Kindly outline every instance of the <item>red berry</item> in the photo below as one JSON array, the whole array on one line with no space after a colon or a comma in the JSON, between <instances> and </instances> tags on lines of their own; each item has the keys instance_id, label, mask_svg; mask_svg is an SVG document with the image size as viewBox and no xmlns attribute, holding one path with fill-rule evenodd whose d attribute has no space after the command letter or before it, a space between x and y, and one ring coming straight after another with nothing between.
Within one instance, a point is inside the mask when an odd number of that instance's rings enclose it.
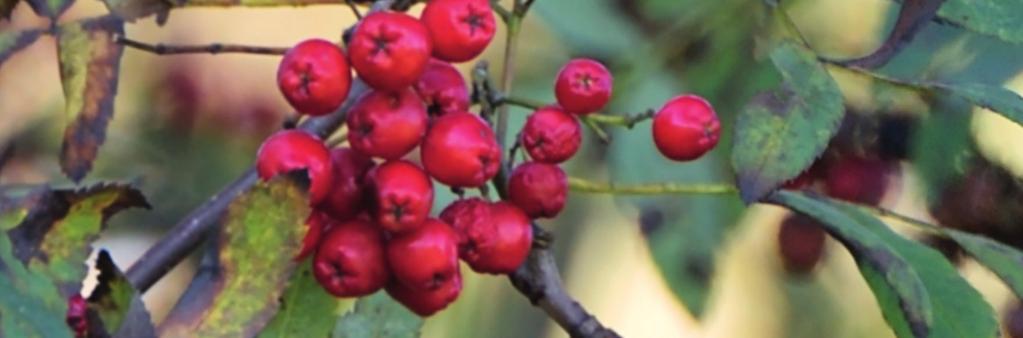
<instances>
[{"instance_id":1,"label":"red berry","mask_svg":"<svg viewBox=\"0 0 1023 338\"><path fill-rule=\"evenodd\" d=\"M427 129L428 119L425 107L416 94L411 89L407 88L396 92L372 91L362 96L349 113L347 120L349 131L347 137L353 149L365 154L386 159L399 159L408 153L420 143Z\"/></svg>"},{"instance_id":2,"label":"red berry","mask_svg":"<svg viewBox=\"0 0 1023 338\"><path fill-rule=\"evenodd\" d=\"M370 158L349 148L334 148L331 153L334 183L325 201L319 206L321 210L338 220L348 220L357 215L363 208L363 202L365 178L366 173L375 165Z\"/></svg>"},{"instance_id":3,"label":"red berry","mask_svg":"<svg viewBox=\"0 0 1023 338\"><path fill-rule=\"evenodd\" d=\"M701 97L693 95L682 95L669 100L656 114L653 121L653 137L658 150L667 158L678 161L688 161L698 158L713 148L717 144L720 134L720 123L711 105Z\"/></svg>"},{"instance_id":4,"label":"red berry","mask_svg":"<svg viewBox=\"0 0 1023 338\"><path fill-rule=\"evenodd\" d=\"M464 112L469 110L469 94L467 85L460 72L449 63L431 58L422 76L415 85L415 89L426 105L429 114L435 116L456 112Z\"/></svg>"},{"instance_id":5,"label":"red berry","mask_svg":"<svg viewBox=\"0 0 1023 338\"><path fill-rule=\"evenodd\" d=\"M310 39L302 42L290 49L284 56L278 68L277 79L278 85L288 102L300 113L316 116L327 114L336 110L348 96L351 84L351 71L346 57L338 46L328 41L320 39Z\"/></svg>"},{"instance_id":6,"label":"red berry","mask_svg":"<svg viewBox=\"0 0 1023 338\"><path fill-rule=\"evenodd\" d=\"M460 276L458 257L457 236L449 225L437 219L430 218L423 225L415 230L392 238L387 244L387 258L395 278L406 287L415 291L422 291L435 290L441 287Z\"/></svg>"},{"instance_id":7,"label":"red berry","mask_svg":"<svg viewBox=\"0 0 1023 338\"><path fill-rule=\"evenodd\" d=\"M485 184L487 180L495 176L500 166L501 158L501 149L497 142L493 131L486 122L477 116L466 112L458 112L441 116L434 121L423 142L421 149L421 157L426 171L433 177L444 184L455 187L476 187Z\"/></svg>"},{"instance_id":8,"label":"red berry","mask_svg":"<svg viewBox=\"0 0 1023 338\"><path fill-rule=\"evenodd\" d=\"M778 243L783 265L788 273L799 274L806 274L813 270L823 256L825 241L825 231L816 221L806 216L796 214L788 217L782 222L778 237Z\"/></svg>"},{"instance_id":9,"label":"red berry","mask_svg":"<svg viewBox=\"0 0 1023 338\"><path fill-rule=\"evenodd\" d=\"M496 27L496 21L488 0L433 0L428 2L420 18L428 30L433 43L433 56L444 61L455 62L463 62L471 60L482 53L495 35Z\"/></svg>"},{"instance_id":10,"label":"red berry","mask_svg":"<svg viewBox=\"0 0 1023 338\"><path fill-rule=\"evenodd\" d=\"M827 169L825 184L827 194L832 197L857 203L876 204L880 202L884 195L889 184L891 174L896 168L886 161L849 156L843 156L830 163Z\"/></svg>"},{"instance_id":11,"label":"red berry","mask_svg":"<svg viewBox=\"0 0 1023 338\"><path fill-rule=\"evenodd\" d=\"M380 289L386 284L390 277L384 251L382 234L370 221L355 219L338 224L327 234L316 252L313 264L314 277L325 290L337 297L356 297L370 294Z\"/></svg>"},{"instance_id":12,"label":"red berry","mask_svg":"<svg viewBox=\"0 0 1023 338\"><path fill-rule=\"evenodd\" d=\"M427 175L418 166L406 161L398 160L384 163L368 173L372 187L375 216L379 226L393 234L411 231L423 225L432 207L434 195L432 183Z\"/></svg>"},{"instance_id":13,"label":"red berry","mask_svg":"<svg viewBox=\"0 0 1023 338\"><path fill-rule=\"evenodd\" d=\"M302 260L310 254L315 252L321 240L323 234L329 231L329 229L333 227L334 220L324 212L317 210L312 210L305 222L308 229L303 241L303 245L299 253L295 258L296 261Z\"/></svg>"},{"instance_id":14,"label":"red berry","mask_svg":"<svg viewBox=\"0 0 1023 338\"><path fill-rule=\"evenodd\" d=\"M483 199L478 197L460 199L455 201L450 204L440 213L439 218L446 223L452 226L458 236L460 255L464 255L464 251L469 243L477 237L487 236L491 233L492 227L490 203Z\"/></svg>"},{"instance_id":15,"label":"red berry","mask_svg":"<svg viewBox=\"0 0 1023 338\"><path fill-rule=\"evenodd\" d=\"M426 317L431 315L443 309L456 300L462 288L462 278L457 275L433 290L419 291L411 289L401 283L393 280L385 289L390 296L413 312L421 316Z\"/></svg>"},{"instance_id":16,"label":"red berry","mask_svg":"<svg viewBox=\"0 0 1023 338\"><path fill-rule=\"evenodd\" d=\"M562 210L565 204L568 187L567 178L562 169L555 165L536 162L528 162L520 165L513 170L508 183L509 197L510 201L520 208L531 218L553 218Z\"/></svg>"},{"instance_id":17,"label":"red berry","mask_svg":"<svg viewBox=\"0 0 1023 338\"><path fill-rule=\"evenodd\" d=\"M266 181L278 175L301 169L305 169L310 180L309 196L311 204L316 204L324 200L329 192L333 182L333 176L329 151L318 138L304 131L292 129L277 132L264 141L257 153L257 171L260 178Z\"/></svg>"},{"instance_id":18,"label":"red berry","mask_svg":"<svg viewBox=\"0 0 1023 338\"><path fill-rule=\"evenodd\" d=\"M556 164L566 161L576 153L581 143L581 129L578 121L571 115L564 112L559 106L548 106L537 110L529 116L520 134L520 142L533 160L540 162Z\"/></svg>"},{"instance_id":19,"label":"red berry","mask_svg":"<svg viewBox=\"0 0 1023 338\"><path fill-rule=\"evenodd\" d=\"M612 92L613 78L609 71L599 62L588 59L573 59L560 69L555 85L555 91L558 103L566 112L583 115L599 111L609 102Z\"/></svg>"},{"instance_id":20,"label":"red berry","mask_svg":"<svg viewBox=\"0 0 1023 338\"><path fill-rule=\"evenodd\" d=\"M428 31L420 21L406 14L397 12L377 12L367 15L360 23L353 34L349 47L349 53L352 65L365 83L378 90L393 91L404 89L414 84L424 72L431 53L431 42Z\"/></svg>"},{"instance_id":21,"label":"red berry","mask_svg":"<svg viewBox=\"0 0 1023 338\"><path fill-rule=\"evenodd\" d=\"M85 299L80 294L75 294L69 298L67 304L68 306L65 319L66 323L72 330L74 332L76 337L86 337L88 333L88 317L87 313L88 309L88 305Z\"/></svg>"},{"instance_id":22,"label":"red berry","mask_svg":"<svg viewBox=\"0 0 1023 338\"><path fill-rule=\"evenodd\" d=\"M454 202L441 213L440 218L452 226L459 238L459 255L475 271L483 273L504 274L514 272L528 256L532 241L532 227L529 217L517 207L507 202L490 203L478 198L470 198Z\"/></svg>"}]
</instances>

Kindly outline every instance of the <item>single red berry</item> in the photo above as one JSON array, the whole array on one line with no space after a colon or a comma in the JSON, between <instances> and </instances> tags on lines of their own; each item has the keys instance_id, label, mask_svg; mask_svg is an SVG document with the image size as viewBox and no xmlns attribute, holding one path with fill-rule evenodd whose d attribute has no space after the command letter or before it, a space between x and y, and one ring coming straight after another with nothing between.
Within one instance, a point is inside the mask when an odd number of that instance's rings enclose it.
<instances>
[{"instance_id":1,"label":"single red berry","mask_svg":"<svg viewBox=\"0 0 1023 338\"><path fill-rule=\"evenodd\" d=\"M337 297L356 297L370 294L382 288L390 278L384 250L384 240L381 232L370 221L355 219L338 224L326 235L316 252L313 264L314 277L325 290Z\"/></svg>"},{"instance_id":2,"label":"single red berry","mask_svg":"<svg viewBox=\"0 0 1023 338\"><path fill-rule=\"evenodd\" d=\"M303 245L299 253L295 258L296 261L302 260L310 254L315 252L321 241L323 234L328 232L331 227L332 229L334 220L324 212L313 209L305 221L305 223L308 229L303 241Z\"/></svg>"},{"instance_id":3,"label":"single red berry","mask_svg":"<svg viewBox=\"0 0 1023 338\"><path fill-rule=\"evenodd\" d=\"M438 217L453 228L458 238L460 256L464 259L465 250L469 247L476 245L468 243L478 237L488 236L493 231L493 224L491 217L490 203L479 197L472 197L470 198L460 199L453 202L443 209Z\"/></svg>"},{"instance_id":4,"label":"single red berry","mask_svg":"<svg viewBox=\"0 0 1023 338\"><path fill-rule=\"evenodd\" d=\"M592 113L603 109L610 99L612 92L613 78L609 71L599 62L589 59L572 59L558 73L555 85L555 92L559 105L568 113L583 115Z\"/></svg>"},{"instance_id":5,"label":"single red berry","mask_svg":"<svg viewBox=\"0 0 1023 338\"><path fill-rule=\"evenodd\" d=\"M811 272L823 256L825 244L825 232L820 224L806 216L795 214L786 218L781 225L778 237L778 243L783 265L789 273L801 275Z\"/></svg>"},{"instance_id":6,"label":"single red berry","mask_svg":"<svg viewBox=\"0 0 1023 338\"><path fill-rule=\"evenodd\" d=\"M364 207L363 199L364 195L365 175L375 164L370 158L350 148L334 148L331 153L334 183L326 199L319 207L323 211L338 220L347 220L356 216Z\"/></svg>"},{"instance_id":7,"label":"single red berry","mask_svg":"<svg viewBox=\"0 0 1023 338\"><path fill-rule=\"evenodd\" d=\"M392 281L385 289L390 296L397 301L413 312L423 317L428 317L443 309L456 300L462 288L462 281L461 276L457 275L433 290L414 290L397 281Z\"/></svg>"},{"instance_id":8,"label":"single red berry","mask_svg":"<svg viewBox=\"0 0 1023 338\"><path fill-rule=\"evenodd\" d=\"M375 218L379 226L393 234L411 231L423 225L432 207L434 195L432 182L423 170L409 162L401 160L387 162L371 170L368 176L371 186L373 206L375 210Z\"/></svg>"},{"instance_id":9,"label":"single red berry","mask_svg":"<svg viewBox=\"0 0 1023 338\"><path fill-rule=\"evenodd\" d=\"M437 116L454 112L464 112L469 110L469 92L465 81L460 72L449 63L431 58L422 76L415 85L415 89L426 105L428 113L433 116Z\"/></svg>"},{"instance_id":10,"label":"single red berry","mask_svg":"<svg viewBox=\"0 0 1023 338\"><path fill-rule=\"evenodd\" d=\"M88 333L88 317L87 313L88 309L88 305L85 299L80 294L75 294L69 298L67 304L68 306L65 319L66 323L74 333L76 337L86 337Z\"/></svg>"},{"instance_id":11,"label":"single red berry","mask_svg":"<svg viewBox=\"0 0 1023 338\"><path fill-rule=\"evenodd\" d=\"M1004 315L1003 323L1004 323L1006 335L1010 338L1023 338L1023 304L1016 302Z\"/></svg>"},{"instance_id":12,"label":"single red berry","mask_svg":"<svg viewBox=\"0 0 1023 338\"><path fill-rule=\"evenodd\" d=\"M427 129L428 119L425 107L418 96L410 89L406 88L395 92L371 91L360 98L350 111L346 121L349 131L347 137L353 149L365 154L386 159L399 159L408 153L420 143Z\"/></svg>"},{"instance_id":13,"label":"single red berry","mask_svg":"<svg viewBox=\"0 0 1023 338\"><path fill-rule=\"evenodd\" d=\"M421 157L426 171L433 177L444 184L455 187L475 187L483 185L488 180L495 176L500 166L501 158L501 149L490 126L478 116L464 112L445 114L434 121L423 142L421 149Z\"/></svg>"},{"instance_id":14,"label":"single red berry","mask_svg":"<svg viewBox=\"0 0 1023 338\"><path fill-rule=\"evenodd\" d=\"M455 62L463 62L471 60L481 54L489 44L496 32L496 21L489 2L485 0L433 0L428 2L420 18L428 30L433 43L433 56L444 61Z\"/></svg>"},{"instance_id":15,"label":"single red berry","mask_svg":"<svg viewBox=\"0 0 1023 338\"><path fill-rule=\"evenodd\" d=\"M875 205L883 198L891 179L891 175L896 169L893 165L885 161L874 159L869 159L853 156L844 156L836 159L828 165L825 181L826 193L832 197L853 202Z\"/></svg>"},{"instance_id":16,"label":"single red berry","mask_svg":"<svg viewBox=\"0 0 1023 338\"><path fill-rule=\"evenodd\" d=\"M507 202L490 203L480 198L469 198L454 202L441 213L440 218L452 226L459 238L459 256L468 263L473 270L482 273L505 274L514 272L528 256L532 241L532 231L531 220L521 209Z\"/></svg>"},{"instance_id":17,"label":"single red berry","mask_svg":"<svg viewBox=\"0 0 1023 338\"><path fill-rule=\"evenodd\" d=\"M278 175L301 169L305 169L310 180L309 196L311 204L315 205L324 200L329 192L333 183L333 176L329 150L317 137L302 130L291 129L277 132L264 141L257 153L257 171L260 178L266 181Z\"/></svg>"},{"instance_id":18,"label":"single red berry","mask_svg":"<svg viewBox=\"0 0 1023 338\"><path fill-rule=\"evenodd\" d=\"M418 20L406 14L397 12L374 12L363 18L356 29L349 45L349 53L352 65L363 81L377 90L394 91L401 90L414 84L424 72L431 53L431 40L425 26Z\"/></svg>"},{"instance_id":19,"label":"single red berry","mask_svg":"<svg viewBox=\"0 0 1023 338\"><path fill-rule=\"evenodd\" d=\"M565 204L568 187L567 178L563 170L556 165L536 162L526 162L515 168L512 172L508 184L509 200L524 211L531 218L553 218L562 210Z\"/></svg>"},{"instance_id":20,"label":"single red berry","mask_svg":"<svg viewBox=\"0 0 1023 338\"><path fill-rule=\"evenodd\" d=\"M457 236L450 226L442 221L432 218L425 221L423 225L414 230L393 238L387 243L387 259L395 279L411 290L418 291L436 290L460 275L458 257Z\"/></svg>"},{"instance_id":21,"label":"single red berry","mask_svg":"<svg viewBox=\"0 0 1023 338\"><path fill-rule=\"evenodd\" d=\"M539 109L529 116L520 134L520 141L523 147L534 161L556 164L566 161L578 151L581 141L581 129L578 121L571 115L564 112L559 106L547 106Z\"/></svg>"},{"instance_id":22,"label":"single red berry","mask_svg":"<svg viewBox=\"0 0 1023 338\"><path fill-rule=\"evenodd\" d=\"M351 86L351 72L347 59L340 48L333 43L320 39L310 39L302 42L291 48L284 56L279 66L277 76L278 86L288 102L300 113L316 116L327 114L336 110L344 101L347 97Z\"/></svg>"},{"instance_id":23,"label":"single red berry","mask_svg":"<svg viewBox=\"0 0 1023 338\"><path fill-rule=\"evenodd\" d=\"M654 141L659 151L668 158L677 161L688 161L698 158L713 148L717 144L720 134L720 123L710 103L698 96L692 95L681 95L670 100L655 114L653 122L653 135Z\"/></svg>"}]
</instances>

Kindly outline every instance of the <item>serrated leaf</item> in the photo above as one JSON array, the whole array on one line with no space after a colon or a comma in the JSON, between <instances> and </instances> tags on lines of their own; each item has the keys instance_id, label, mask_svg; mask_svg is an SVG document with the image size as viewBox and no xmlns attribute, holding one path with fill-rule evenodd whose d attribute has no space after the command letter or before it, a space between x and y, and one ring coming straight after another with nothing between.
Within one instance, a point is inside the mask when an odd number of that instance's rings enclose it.
<instances>
[{"instance_id":1,"label":"serrated leaf","mask_svg":"<svg viewBox=\"0 0 1023 338\"><path fill-rule=\"evenodd\" d=\"M424 320L407 309L392 299L384 292L378 292L372 295L361 298L357 301L352 312L347 313L338 321L333 333L333 338L414 338L418 337Z\"/></svg>"},{"instance_id":2,"label":"serrated leaf","mask_svg":"<svg viewBox=\"0 0 1023 338\"><path fill-rule=\"evenodd\" d=\"M878 219L846 204L837 204L788 191L780 191L771 196L771 201L789 207L821 222L827 231L846 246L854 256L866 281L873 291L886 320L897 336L902 338L945 337L972 337L985 338L998 336L998 327L992 307L984 301L980 294L961 277L953 266L937 251L899 236Z\"/></svg>"},{"instance_id":3,"label":"serrated leaf","mask_svg":"<svg viewBox=\"0 0 1023 338\"><path fill-rule=\"evenodd\" d=\"M13 255L34 272L51 279L58 286L61 296L65 298L78 293L87 271L85 262L91 251L91 244L105 227L108 218L122 209L137 207L148 208L148 203L139 191L127 185L113 184L100 184L76 190L55 190L42 194L31 207L23 220L15 227L6 232L13 244Z\"/></svg>"},{"instance_id":4,"label":"serrated leaf","mask_svg":"<svg viewBox=\"0 0 1023 338\"><path fill-rule=\"evenodd\" d=\"M784 83L780 88L757 95L738 116L734 135L735 141L732 154L732 162L736 172L741 197L749 204L765 196L784 182L792 179L809 167L824 150L830 140L836 133L844 112L841 93L837 85L817 59L815 55L804 46L791 42L783 42L770 53L770 58L784 79Z\"/></svg>"},{"instance_id":5,"label":"serrated leaf","mask_svg":"<svg viewBox=\"0 0 1023 338\"><path fill-rule=\"evenodd\" d=\"M44 16L53 19L58 18L73 2L73 0L27 0L30 6L37 15Z\"/></svg>"},{"instance_id":6,"label":"serrated leaf","mask_svg":"<svg viewBox=\"0 0 1023 338\"><path fill-rule=\"evenodd\" d=\"M258 336L263 338L278 337L324 337L329 335L332 331L338 318L343 312L345 302L326 293L315 279L311 270L311 263L307 261L292 277L281 301L281 308L273 319Z\"/></svg>"},{"instance_id":7,"label":"serrated leaf","mask_svg":"<svg viewBox=\"0 0 1023 338\"><path fill-rule=\"evenodd\" d=\"M118 75L123 46L116 42L115 37L123 34L123 21L113 16L107 16L88 20L73 22L61 25L57 30L58 42L58 58L62 85L65 97L65 110L70 122L65 131L61 149L61 168L68 177L77 182L81 180L91 169L100 147L105 140L107 126L113 114L114 98L117 92Z\"/></svg>"},{"instance_id":8,"label":"serrated leaf","mask_svg":"<svg viewBox=\"0 0 1023 338\"><path fill-rule=\"evenodd\" d=\"M972 104L981 107L989 109L1002 115L1014 122L1023 126L1023 99L1018 94L1003 87L973 83L966 84L932 84L933 87L963 98Z\"/></svg>"},{"instance_id":9,"label":"serrated leaf","mask_svg":"<svg viewBox=\"0 0 1023 338\"><path fill-rule=\"evenodd\" d=\"M903 0L900 9L898 17L887 38L879 48L867 56L843 62L843 64L865 68L876 68L884 65L912 40L920 29L935 18L938 10L945 0Z\"/></svg>"},{"instance_id":10,"label":"serrated leaf","mask_svg":"<svg viewBox=\"0 0 1023 338\"><path fill-rule=\"evenodd\" d=\"M146 17L155 14L157 15L157 22L161 23L165 21L173 5L170 0L103 0L103 2L110 11L122 19L129 22L135 22L137 19Z\"/></svg>"},{"instance_id":11,"label":"serrated leaf","mask_svg":"<svg viewBox=\"0 0 1023 338\"><path fill-rule=\"evenodd\" d=\"M940 228L940 231L956 242L968 253L1002 279L1011 290L1015 293L1017 297L1023 299L1023 253L1017 249L988 238L949 228Z\"/></svg>"},{"instance_id":12,"label":"serrated leaf","mask_svg":"<svg viewBox=\"0 0 1023 338\"><path fill-rule=\"evenodd\" d=\"M219 238L219 255L215 269L208 274L199 274L193 284L158 329L161 337L251 337L261 331L279 309L278 299L284 294L285 286L297 264L293 259L299 251L306 229L304 222L310 210L304 189L284 176L267 183L261 182L232 202L223 218L225 223Z\"/></svg>"},{"instance_id":13,"label":"serrated leaf","mask_svg":"<svg viewBox=\"0 0 1023 338\"><path fill-rule=\"evenodd\" d=\"M1023 18L1023 2L1016 0L947 0L937 13L940 18L957 25L979 33L993 36L1008 42L1023 43L1023 25L1019 25Z\"/></svg>"},{"instance_id":14,"label":"serrated leaf","mask_svg":"<svg viewBox=\"0 0 1023 338\"><path fill-rule=\"evenodd\" d=\"M33 43L43 32L40 30L13 30L11 31L0 32L0 65L17 52ZM3 10L2 5L0 5L0 11Z\"/></svg>"},{"instance_id":15,"label":"serrated leaf","mask_svg":"<svg viewBox=\"0 0 1023 338\"><path fill-rule=\"evenodd\" d=\"M97 286L88 298L89 310L95 312L102 321L98 323L90 323L89 330L100 336L109 336L112 331L114 337L134 337L143 338L156 336L155 329L149 313L141 299L141 293L130 284L123 273L116 265L106 250L101 250L97 258L96 267L99 272Z\"/></svg>"}]
</instances>

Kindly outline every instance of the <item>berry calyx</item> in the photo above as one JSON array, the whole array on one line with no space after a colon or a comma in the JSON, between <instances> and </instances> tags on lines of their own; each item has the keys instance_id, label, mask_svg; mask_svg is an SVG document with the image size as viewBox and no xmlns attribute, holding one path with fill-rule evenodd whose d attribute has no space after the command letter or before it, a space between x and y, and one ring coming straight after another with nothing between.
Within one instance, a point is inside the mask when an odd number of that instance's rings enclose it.
<instances>
[{"instance_id":1,"label":"berry calyx","mask_svg":"<svg viewBox=\"0 0 1023 338\"><path fill-rule=\"evenodd\" d=\"M278 175L301 169L305 169L310 180L309 197L312 205L318 204L325 199L333 183L333 176L329 152L323 143L316 137L304 131L292 129L277 132L265 140L257 152L257 173L262 180L267 181Z\"/></svg>"},{"instance_id":2,"label":"berry calyx","mask_svg":"<svg viewBox=\"0 0 1023 338\"><path fill-rule=\"evenodd\" d=\"M364 207L364 195L365 175L375 164L370 158L350 148L334 148L330 154L333 171L334 184L324 202L318 208L338 220L347 220L356 216Z\"/></svg>"},{"instance_id":3,"label":"berry calyx","mask_svg":"<svg viewBox=\"0 0 1023 338\"><path fill-rule=\"evenodd\" d=\"M825 188L828 195L836 198L852 202L875 205L879 203L884 196L891 179L891 175L897 168L888 162L881 160L864 158L856 156L843 156L833 160L828 166L825 179Z\"/></svg>"},{"instance_id":4,"label":"berry calyx","mask_svg":"<svg viewBox=\"0 0 1023 338\"><path fill-rule=\"evenodd\" d=\"M441 116L434 121L422 144L421 155L424 167L430 176L447 185L455 187L475 187L483 185L488 180L495 176L500 166L501 158L501 150L493 131L480 117L466 112L457 112Z\"/></svg>"},{"instance_id":5,"label":"berry calyx","mask_svg":"<svg viewBox=\"0 0 1023 338\"><path fill-rule=\"evenodd\" d=\"M578 121L571 115L565 112L559 106L547 106L539 109L529 116L520 134L520 141L523 147L534 161L556 164L566 161L578 151L581 141L581 128Z\"/></svg>"},{"instance_id":6,"label":"berry calyx","mask_svg":"<svg viewBox=\"0 0 1023 338\"><path fill-rule=\"evenodd\" d=\"M411 89L408 88L393 92L381 91L370 91L358 100L349 113L347 120L348 133L347 138L353 149L364 154L391 160L400 158L407 154L419 144L427 130L428 118L425 107L418 96Z\"/></svg>"},{"instance_id":7,"label":"berry calyx","mask_svg":"<svg viewBox=\"0 0 1023 338\"><path fill-rule=\"evenodd\" d=\"M559 71L555 84L555 92L559 105L566 111L573 114L584 115L599 111L609 102L612 92L613 78L609 71L599 62L589 59L581 58L571 60Z\"/></svg>"},{"instance_id":8,"label":"berry calyx","mask_svg":"<svg viewBox=\"0 0 1023 338\"><path fill-rule=\"evenodd\" d=\"M68 299L67 306L68 306L65 317L65 321L68 326L74 333L76 337L86 337L88 334L88 305L85 299L80 294L75 294Z\"/></svg>"},{"instance_id":9,"label":"berry calyx","mask_svg":"<svg viewBox=\"0 0 1023 338\"><path fill-rule=\"evenodd\" d=\"M284 56L278 68L277 79L278 86L288 102L300 113L315 116L324 115L337 110L347 97L351 86L351 71L347 59L340 48L333 43L320 39L310 39L302 42L291 48Z\"/></svg>"},{"instance_id":10,"label":"berry calyx","mask_svg":"<svg viewBox=\"0 0 1023 338\"><path fill-rule=\"evenodd\" d=\"M404 13L383 11L371 13L361 20L353 35L349 45L349 53L352 65L362 80L375 89L387 91L401 90L414 84L424 72L432 50L431 40L425 26L418 20Z\"/></svg>"},{"instance_id":11,"label":"berry calyx","mask_svg":"<svg viewBox=\"0 0 1023 338\"><path fill-rule=\"evenodd\" d=\"M695 160L716 146L720 136L720 122L709 102L698 96L692 95L682 95L669 100L654 116L652 131L655 144L660 152L667 158L677 161Z\"/></svg>"},{"instance_id":12,"label":"berry calyx","mask_svg":"<svg viewBox=\"0 0 1023 338\"><path fill-rule=\"evenodd\" d=\"M460 277L457 242L457 236L449 225L437 219L427 219L424 224L413 231L394 237L387 244L387 258L394 276L397 281L413 291L424 291L435 290L442 287L453 279Z\"/></svg>"},{"instance_id":13,"label":"berry calyx","mask_svg":"<svg viewBox=\"0 0 1023 338\"><path fill-rule=\"evenodd\" d=\"M303 241L303 245L294 260L299 261L303 259L315 251L319 245L324 234L328 232L333 226L334 220L329 216L323 212L318 210L312 210L305 222L308 229Z\"/></svg>"},{"instance_id":14,"label":"berry calyx","mask_svg":"<svg viewBox=\"0 0 1023 338\"><path fill-rule=\"evenodd\" d=\"M801 275L811 272L821 259L824 252L826 234L821 225L811 218L799 214L795 214L788 217L782 222L778 237L779 250L784 267L791 274Z\"/></svg>"},{"instance_id":15,"label":"berry calyx","mask_svg":"<svg viewBox=\"0 0 1023 338\"><path fill-rule=\"evenodd\" d=\"M394 299L419 316L426 317L430 316L443 309L456 300L462 288L462 281L461 276L457 275L433 290L414 290L397 281L392 281L385 289L388 294Z\"/></svg>"},{"instance_id":16,"label":"berry calyx","mask_svg":"<svg viewBox=\"0 0 1023 338\"><path fill-rule=\"evenodd\" d=\"M526 162L515 168L510 175L508 186L509 200L524 211L531 218L553 218L564 208L568 190L567 177L562 169L555 165L536 162Z\"/></svg>"},{"instance_id":17,"label":"berry calyx","mask_svg":"<svg viewBox=\"0 0 1023 338\"><path fill-rule=\"evenodd\" d=\"M465 81L457 69L449 63L431 58L425 71L414 87L426 106L427 111L432 117L454 112L464 112L469 110L469 92Z\"/></svg>"},{"instance_id":18,"label":"berry calyx","mask_svg":"<svg viewBox=\"0 0 1023 338\"><path fill-rule=\"evenodd\" d=\"M422 14L421 19L429 32L433 43L433 56L444 61L455 62L463 62L471 60L483 52L494 36L496 31L496 21L489 2L485 0L431 0L426 6Z\"/></svg>"},{"instance_id":19,"label":"berry calyx","mask_svg":"<svg viewBox=\"0 0 1023 338\"><path fill-rule=\"evenodd\" d=\"M356 297L370 294L380 289L386 284L390 277L385 258L382 233L370 221L355 219L338 224L328 233L316 252L313 263L313 273L315 278L324 289L336 297Z\"/></svg>"},{"instance_id":20,"label":"berry calyx","mask_svg":"<svg viewBox=\"0 0 1023 338\"><path fill-rule=\"evenodd\" d=\"M414 230L423 225L432 207L434 195L432 183L426 173L417 166L409 162L401 160L387 162L371 170L368 176L371 186L373 207L375 211L375 218L379 226L392 234L397 234Z\"/></svg>"}]
</instances>

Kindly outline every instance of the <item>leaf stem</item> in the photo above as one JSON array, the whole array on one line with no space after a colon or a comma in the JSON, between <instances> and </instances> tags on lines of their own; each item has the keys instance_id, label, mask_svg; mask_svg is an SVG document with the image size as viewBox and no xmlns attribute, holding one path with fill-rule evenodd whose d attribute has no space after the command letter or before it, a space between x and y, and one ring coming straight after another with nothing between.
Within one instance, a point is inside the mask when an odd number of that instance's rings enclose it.
<instances>
[{"instance_id":1,"label":"leaf stem","mask_svg":"<svg viewBox=\"0 0 1023 338\"><path fill-rule=\"evenodd\" d=\"M204 45L169 45L161 43L155 45L130 39L120 35L115 41L119 44L158 55L193 54L212 54L233 53L263 55L284 55L288 50L288 48L280 47L271 47L216 43Z\"/></svg>"},{"instance_id":2,"label":"leaf stem","mask_svg":"<svg viewBox=\"0 0 1023 338\"><path fill-rule=\"evenodd\" d=\"M569 188L574 192L598 194L627 195L648 195L671 194L731 194L738 191L733 185L727 184L693 184L671 183L620 184L612 182L596 182L576 177L569 177L568 182Z\"/></svg>"}]
</instances>

